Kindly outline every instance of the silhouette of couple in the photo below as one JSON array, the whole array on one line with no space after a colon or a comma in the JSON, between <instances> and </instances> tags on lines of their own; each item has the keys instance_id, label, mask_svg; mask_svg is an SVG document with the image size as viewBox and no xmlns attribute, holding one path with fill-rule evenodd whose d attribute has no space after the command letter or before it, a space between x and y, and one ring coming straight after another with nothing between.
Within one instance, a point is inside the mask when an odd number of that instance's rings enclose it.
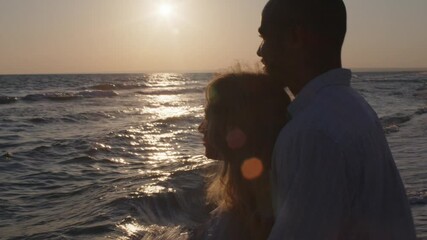
<instances>
[{"instance_id":1,"label":"silhouette of couple","mask_svg":"<svg viewBox=\"0 0 427 240\"><path fill-rule=\"evenodd\" d=\"M341 67L341 51L346 31L346 10L342 0L270 0L264 8L259 32L263 41L257 53L262 59L266 74L237 72L216 77L207 87L205 117L198 130L203 134L207 157L218 160L219 167L207 190L207 200L216 207L202 231L194 233L193 239L350 240L412 240L416 238L413 222L403 183L395 164L380 123L376 114L369 105L350 85L351 71ZM284 90L287 86L296 97L292 102Z\"/></svg>"}]
</instances>

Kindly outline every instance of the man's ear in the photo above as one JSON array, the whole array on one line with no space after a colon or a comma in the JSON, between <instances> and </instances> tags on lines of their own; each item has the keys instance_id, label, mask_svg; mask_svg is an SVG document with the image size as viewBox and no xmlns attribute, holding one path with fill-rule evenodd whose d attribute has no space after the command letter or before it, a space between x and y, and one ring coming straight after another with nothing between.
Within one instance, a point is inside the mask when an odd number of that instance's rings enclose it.
<instances>
[{"instance_id":1,"label":"man's ear","mask_svg":"<svg viewBox=\"0 0 427 240\"><path fill-rule=\"evenodd\" d=\"M291 30L291 34L290 38L291 42L291 46L295 48L301 48L305 47L308 42L310 38L310 34L305 27L304 27L300 25L295 25Z\"/></svg>"},{"instance_id":2,"label":"man's ear","mask_svg":"<svg viewBox=\"0 0 427 240\"><path fill-rule=\"evenodd\" d=\"M295 47L302 47L307 48L307 46L315 47L324 46L325 42L329 41L328 40L325 36L306 27L300 26L296 26L294 32L294 41Z\"/></svg>"},{"instance_id":3,"label":"man's ear","mask_svg":"<svg viewBox=\"0 0 427 240\"><path fill-rule=\"evenodd\" d=\"M289 29L288 34L286 40L289 46L295 49L307 48L307 46L312 46L316 45L322 41L322 40L319 35L307 28L302 25L296 25Z\"/></svg>"}]
</instances>

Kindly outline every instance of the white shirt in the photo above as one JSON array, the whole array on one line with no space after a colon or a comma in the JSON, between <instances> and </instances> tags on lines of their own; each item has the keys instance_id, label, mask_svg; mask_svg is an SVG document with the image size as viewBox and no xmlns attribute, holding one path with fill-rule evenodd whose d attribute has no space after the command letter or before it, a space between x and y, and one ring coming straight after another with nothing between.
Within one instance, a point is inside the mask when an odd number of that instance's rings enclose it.
<instances>
[{"instance_id":1,"label":"white shirt","mask_svg":"<svg viewBox=\"0 0 427 240\"><path fill-rule=\"evenodd\" d=\"M273 154L272 167L273 203L275 209L275 222L269 240L333 240L337 239L354 240L415 240L415 231L409 205L401 178L395 164L378 117L369 105L350 85L351 71L346 69L334 69L315 78L306 85L288 108L291 119L282 130L277 140Z\"/></svg>"}]
</instances>

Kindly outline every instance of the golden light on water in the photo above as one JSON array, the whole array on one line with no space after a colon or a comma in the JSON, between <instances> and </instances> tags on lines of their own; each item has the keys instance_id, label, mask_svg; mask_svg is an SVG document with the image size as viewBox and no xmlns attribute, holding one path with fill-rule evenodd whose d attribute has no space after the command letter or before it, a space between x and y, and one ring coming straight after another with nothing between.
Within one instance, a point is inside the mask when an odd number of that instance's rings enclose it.
<instances>
[{"instance_id":1,"label":"golden light on water","mask_svg":"<svg viewBox=\"0 0 427 240\"><path fill-rule=\"evenodd\" d=\"M154 107L144 108L144 112L149 113L161 119L173 117L178 117L189 113L190 109L187 103L186 105L181 95L173 94L166 94L154 94L149 97L148 101L154 104ZM182 76L174 74L165 73L163 74L152 74L148 80L149 84L153 84L152 88L167 88L171 85L178 85L182 84ZM180 89L172 89L175 87L172 87L171 92ZM145 98L149 96L144 96Z\"/></svg>"},{"instance_id":2,"label":"golden light on water","mask_svg":"<svg viewBox=\"0 0 427 240\"><path fill-rule=\"evenodd\" d=\"M126 223L118 225L119 229L120 229L125 232L128 236L131 236L135 234L144 230L146 230L146 227L142 226L135 222L128 222L130 223ZM128 239L124 237L120 239Z\"/></svg>"},{"instance_id":3,"label":"golden light on water","mask_svg":"<svg viewBox=\"0 0 427 240\"><path fill-rule=\"evenodd\" d=\"M185 78L182 74L172 73L152 73L154 74L150 74L147 80L148 84L153 87L167 87L173 85L178 85L183 82Z\"/></svg>"},{"instance_id":4,"label":"golden light on water","mask_svg":"<svg viewBox=\"0 0 427 240\"><path fill-rule=\"evenodd\" d=\"M167 188L162 186L156 185L145 185L140 187L139 187L136 192L134 192L135 195L139 195L152 196L156 194L168 192L175 192L175 190L171 188Z\"/></svg>"},{"instance_id":5,"label":"golden light on water","mask_svg":"<svg viewBox=\"0 0 427 240\"><path fill-rule=\"evenodd\" d=\"M122 237L117 238L118 240L151 239L165 239L184 240L188 239L188 233L180 226L164 226L152 224L153 225L142 225L137 223L135 219L125 219L122 223L117 225L120 230L124 232L127 235Z\"/></svg>"},{"instance_id":6,"label":"golden light on water","mask_svg":"<svg viewBox=\"0 0 427 240\"><path fill-rule=\"evenodd\" d=\"M257 178L263 173L264 169L263 164L261 160L257 158L251 158L244 161L241 167L241 172L244 178L248 180L252 180Z\"/></svg>"}]
</instances>

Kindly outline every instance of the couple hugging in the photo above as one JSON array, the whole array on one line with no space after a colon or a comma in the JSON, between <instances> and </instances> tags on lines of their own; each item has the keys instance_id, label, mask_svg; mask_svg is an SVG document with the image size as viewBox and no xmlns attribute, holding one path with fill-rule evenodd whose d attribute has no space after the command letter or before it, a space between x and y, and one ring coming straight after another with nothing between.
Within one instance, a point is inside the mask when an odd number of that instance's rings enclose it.
<instances>
[{"instance_id":1,"label":"couple hugging","mask_svg":"<svg viewBox=\"0 0 427 240\"><path fill-rule=\"evenodd\" d=\"M205 119L198 129L203 134L207 158L219 160L220 168L207 190L207 199L216 206L209 221L203 228L193 234L192 239L351 240L416 240L413 222L403 183L395 164L378 117L366 101L350 86L351 72L341 66L341 50L346 31L346 10L342 0L270 0L264 8L259 32L263 41L257 52L265 66L266 74L256 73L231 73L216 78L207 86ZM284 91L285 86L297 97L292 100Z\"/></svg>"}]
</instances>

